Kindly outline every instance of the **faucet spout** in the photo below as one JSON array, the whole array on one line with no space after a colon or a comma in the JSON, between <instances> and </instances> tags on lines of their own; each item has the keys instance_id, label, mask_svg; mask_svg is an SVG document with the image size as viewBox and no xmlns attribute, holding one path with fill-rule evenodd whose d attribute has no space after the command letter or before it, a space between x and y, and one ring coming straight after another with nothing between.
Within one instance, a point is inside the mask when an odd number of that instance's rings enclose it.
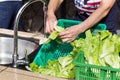
<instances>
[{"instance_id":1,"label":"faucet spout","mask_svg":"<svg viewBox=\"0 0 120 80\"><path fill-rule=\"evenodd\" d=\"M46 1L44 0L30 0L24 4L20 9L17 14L14 22L14 27L13 25L14 29L14 46L13 59L13 67L17 68L16 67L20 64L18 63L22 64L20 63L24 62L25 64L29 62L20 61L17 60L19 60L18 57L19 59L18 50L18 24L21 16L24 10L31 4L39 1L45 4Z\"/></svg>"}]
</instances>

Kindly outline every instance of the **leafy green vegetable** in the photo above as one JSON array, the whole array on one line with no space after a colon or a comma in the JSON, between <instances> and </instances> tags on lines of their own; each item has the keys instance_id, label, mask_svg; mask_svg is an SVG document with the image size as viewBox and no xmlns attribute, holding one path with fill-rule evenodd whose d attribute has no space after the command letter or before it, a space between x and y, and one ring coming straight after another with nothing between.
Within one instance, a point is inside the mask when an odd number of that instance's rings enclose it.
<instances>
[{"instance_id":1,"label":"leafy green vegetable","mask_svg":"<svg viewBox=\"0 0 120 80\"><path fill-rule=\"evenodd\" d=\"M63 32L64 30L64 28L60 26L56 26L54 27L57 32Z\"/></svg>"},{"instance_id":2,"label":"leafy green vegetable","mask_svg":"<svg viewBox=\"0 0 120 80\"><path fill-rule=\"evenodd\" d=\"M58 58L58 60L48 60L48 62L46 66L36 66L38 65L34 63L34 62L30 64L30 67L33 72L38 72L42 74L54 76L58 77L69 78L74 78L75 76L75 68L73 64L72 63L73 58L70 56L66 56Z\"/></svg>"},{"instance_id":3,"label":"leafy green vegetable","mask_svg":"<svg viewBox=\"0 0 120 80\"><path fill-rule=\"evenodd\" d=\"M73 60L72 56L63 56L65 57L60 57L58 60L62 67L63 68L64 68L71 63L72 63L72 59Z\"/></svg>"},{"instance_id":4,"label":"leafy green vegetable","mask_svg":"<svg viewBox=\"0 0 120 80\"><path fill-rule=\"evenodd\" d=\"M76 55L79 51L83 51L84 53L85 58L87 63L97 65L106 66L110 66L114 68L120 68L120 55L119 57L120 49L120 37L116 34L112 35L112 33L106 30L100 31L97 33L93 35L92 36L92 32L89 30L88 30L84 33L86 34L86 38L85 39L81 39L81 38L72 42L71 45L74 47L72 52L71 53L72 55Z\"/></svg>"},{"instance_id":5,"label":"leafy green vegetable","mask_svg":"<svg viewBox=\"0 0 120 80\"><path fill-rule=\"evenodd\" d=\"M50 42L52 40L49 38L42 38L41 40L40 38L39 44L46 44Z\"/></svg>"},{"instance_id":6,"label":"leafy green vegetable","mask_svg":"<svg viewBox=\"0 0 120 80\"><path fill-rule=\"evenodd\" d=\"M88 30L85 32L86 38L81 38L77 39L70 43L73 48L73 50L69 53L72 55L60 57L59 56L58 60L48 60L48 62L46 66L38 66L34 63L31 63L30 66L32 71L34 72L38 72L42 74L45 74L58 77L69 78L75 78L75 68L73 63L72 65L72 61L73 59L76 55L78 53L81 51L84 53L85 61L87 64L91 64L103 66L109 66L115 68L120 68L120 55L119 57L120 49L120 38L119 36L115 34L113 35L108 31L105 30L101 31L95 31L96 35L92 35L92 32L89 30ZM60 43L62 42L60 38L58 37L58 33L64 30L61 28L57 28L48 38L51 40L55 40L59 42ZM91 69L91 71L95 71L93 70ZM95 74L96 76L98 75L96 74Z\"/></svg>"},{"instance_id":7,"label":"leafy green vegetable","mask_svg":"<svg viewBox=\"0 0 120 80\"><path fill-rule=\"evenodd\" d=\"M48 38L48 39L52 39L53 40L57 38L58 34L58 32L57 31L53 31Z\"/></svg>"},{"instance_id":8,"label":"leafy green vegetable","mask_svg":"<svg viewBox=\"0 0 120 80\"><path fill-rule=\"evenodd\" d=\"M55 40L55 38L57 42L61 43L63 41L59 38L58 37L58 33L64 31L64 30L65 29L60 26L55 26L55 31L52 32L48 37L47 39L46 37L41 39L39 43L40 44L46 44L50 42L51 40Z\"/></svg>"},{"instance_id":9,"label":"leafy green vegetable","mask_svg":"<svg viewBox=\"0 0 120 80\"><path fill-rule=\"evenodd\" d=\"M29 64L31 69L33 72L37 72L38 70L38 65L35 64L37 63L32 62L34 63L31 63Z\"/></svg>"}]
</instances>

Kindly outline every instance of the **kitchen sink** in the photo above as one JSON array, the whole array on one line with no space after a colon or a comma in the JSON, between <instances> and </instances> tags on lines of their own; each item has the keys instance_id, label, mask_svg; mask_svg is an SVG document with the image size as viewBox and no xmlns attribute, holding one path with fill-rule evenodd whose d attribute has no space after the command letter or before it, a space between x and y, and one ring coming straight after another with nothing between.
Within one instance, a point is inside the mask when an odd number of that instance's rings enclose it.
<instances>
[{"instance_id":1,"label":"kitchen sink","mask_svg":"<svg viewBox=\"0 0 120 80\"><path fill-rule=\"evenodd\" d=\"M0 37L0 64L7 65L7 64L11 64L13 60L13 56L12 58L13 55L14 47L14 38L10 37ZM26 52L29 58L28 59L32 61L33 58L34 60L35 53L36 55L38 48L39 50L39 46L38 43L30 40L19 38L18 41L18 58L21 59L25 58L25 56Z\"/></svg>"}]
</instances>

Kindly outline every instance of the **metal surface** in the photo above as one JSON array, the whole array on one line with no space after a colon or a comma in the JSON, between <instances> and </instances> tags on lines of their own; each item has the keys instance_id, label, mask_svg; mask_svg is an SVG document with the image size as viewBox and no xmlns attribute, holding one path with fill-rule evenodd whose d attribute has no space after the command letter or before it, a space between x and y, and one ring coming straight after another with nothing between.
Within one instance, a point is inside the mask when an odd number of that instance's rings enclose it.
<instances>
[{"instance_id":1,"label":"metal surface","mask_svg":"<svg viewBox=\"0 0 120 80\"><path fill-rule=\"evenodd\" d=\"M19 56L18 53L18 25L21 15L27 7L33 3L40 1L40 2L45 3L46 0L30 0L22 6L18 12L15 19L14 24L14 44L13 42L14 46L13 57L13 67L17 67L19 64L17 62Z\"/></svg>"},{"instance_id":2,"label":"metal surface","mask_svg":"<svg viewBox=\"0 0 120 80\"><path fill-rule=\"evenodd\" d=\"M14 42L13 44L14 40L13 42L14 39L10 37L0 37L0 64L11 64L13 59L12 60L13 52L14 48L13 50L14 45L13 47ZM18 57L19 55L18 59L21 59L25 57L26 52L26 50L28 55L32 53L34 50L38 48L38 44L31 41L26 40L22 39L18 39Z\"/></svg>"}]
</instances>

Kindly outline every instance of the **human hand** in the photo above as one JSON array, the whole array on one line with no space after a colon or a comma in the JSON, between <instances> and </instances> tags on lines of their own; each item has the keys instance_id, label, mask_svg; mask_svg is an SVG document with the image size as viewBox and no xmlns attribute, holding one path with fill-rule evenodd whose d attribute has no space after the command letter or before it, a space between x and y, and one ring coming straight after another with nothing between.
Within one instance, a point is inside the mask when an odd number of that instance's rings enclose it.
<instances>
[{"instance_id":1,"label":"human hand","mask_svg":"<svg viewBox=\"0 0 120 80\"><path fill-rule=\"evenodd\" d=\"M63 32L59 33L59 37L61 38L63 42L70 42L74 40L78 35L79 34L83 32L82 28L78 25L74 25L76 26L73 26L66 28Z\"/></svg>"},{"instance_id":2,"label":"human hand","mask_svg":"<svg viewBox=\"0 0 120 80\"><path fill-rule=\"evenodd\" d=\"M48 33L49 34L54 31L54 27L55 21L57 25L57 19L55 15L56 14L48 14L46 20L46 26L45 33Z\"/></svg>"}]
</instances>

